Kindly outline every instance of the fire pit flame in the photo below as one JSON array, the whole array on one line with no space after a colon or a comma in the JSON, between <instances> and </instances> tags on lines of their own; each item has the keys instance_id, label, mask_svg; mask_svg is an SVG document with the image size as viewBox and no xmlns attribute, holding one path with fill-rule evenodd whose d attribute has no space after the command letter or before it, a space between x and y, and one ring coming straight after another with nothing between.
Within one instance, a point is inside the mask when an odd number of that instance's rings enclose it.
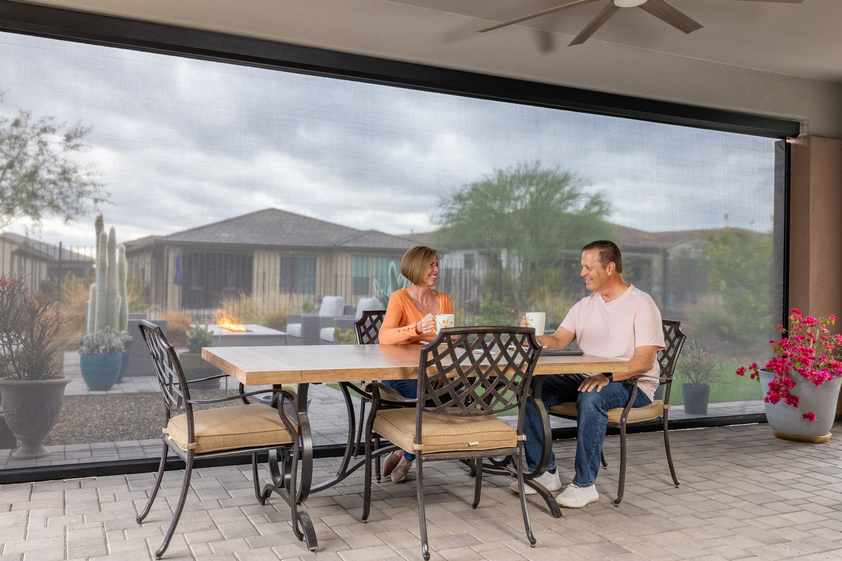
<instances>
[{"instance_id":1,"label":"fire pit flame","mask_svg":"<svg viewBox=\"0 0 842 561\"><path fill-rule=\"evenodd\" d=\"M221 313L222 312L217 312L216 316L218 325L222 328L234 332L247 332L246 327L241 324L237 323L230 317Z\"/></svg>"}]
</instances>

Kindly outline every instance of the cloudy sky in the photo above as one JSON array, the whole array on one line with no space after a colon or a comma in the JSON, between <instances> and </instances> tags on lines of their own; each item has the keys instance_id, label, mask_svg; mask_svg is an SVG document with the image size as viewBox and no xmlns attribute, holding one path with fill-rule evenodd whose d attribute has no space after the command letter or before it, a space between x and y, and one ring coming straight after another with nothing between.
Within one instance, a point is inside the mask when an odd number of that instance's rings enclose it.
<instances>
[{"instance_id":1,"label":"cloudy sky","mask_svg":"<svg viewBox=\"0 0 842 561\"><path fill-rule=\"evenodd\" d=\"M273 207L361 229L374 228L393 234L429 231L441 197L493 171L536 160L587 179L590 190L603 192L612 205L611 222L644 230L662 231L731 226L766 231L772 230L774 140L480 100L16 35L0 33L0 91L5 92L0 114L10 118L20 110L32 110L35 116L53 116L60 122L90 126L90 150L83 160L97 167L114 203L102 207L107 225L117 226L119 241L150 235L164 235L269 207ZM35 236L52 243L93 246L93 215L67 226L49 219ZM23 234L25 224L19 222L9 229Z\"/></svg>"}]
</instances>

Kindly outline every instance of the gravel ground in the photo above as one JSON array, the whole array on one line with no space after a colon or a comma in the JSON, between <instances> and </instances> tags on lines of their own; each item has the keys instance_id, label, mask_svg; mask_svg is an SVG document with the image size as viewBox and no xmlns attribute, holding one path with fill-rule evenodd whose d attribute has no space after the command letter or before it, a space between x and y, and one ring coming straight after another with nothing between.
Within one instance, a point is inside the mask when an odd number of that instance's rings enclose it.
<instances>
[{"instance_id":1,"label":"gravel ground","mask_svg":"<svg viewBox=\"0 0 842 561\"><path fill-rule=\"evenodd\" d=\"M47 446L103 442L111 442L153 439L159 438L165 417L165 411L160 393L129 393L86 396L64 396L61 411L57 424L42 443ZM190 392L193 399L211 399L236 394L234 390L195 390ZM229 401L218 406L229 405L233 402Z\"/></svg>"}]
</instances>

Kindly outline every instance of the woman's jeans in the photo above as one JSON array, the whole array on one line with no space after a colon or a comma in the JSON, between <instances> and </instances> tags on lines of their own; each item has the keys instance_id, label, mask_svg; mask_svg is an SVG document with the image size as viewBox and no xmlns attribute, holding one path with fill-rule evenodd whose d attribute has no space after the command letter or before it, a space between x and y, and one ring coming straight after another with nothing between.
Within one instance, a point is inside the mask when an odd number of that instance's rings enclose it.
<instances>
[{"instance_id":1,"label":"woman's jeans","mask_svg":"<svg viewBox=\"0 0 842 561\"><path fill-rule=\"evenodd\" d=\"M382 380L383 384L396 390L403 396L412 399L417 399L417 380ZM405 451L403 454L405 459L412 462L415 458L415 455Z\"/></svg>"},{"instance_id":2,"label":"woman's jeans","mask_svg":"<svg viewBox=\"0 0 842 561\"><path fill-rule=\"evenodd\" d=\"M578 387L586 377L580 373L568 375L551 375L543 377L542 400L546 409L564 402L576 401L578 414L577 425L577 442L575 462L575 476L572 483L580 487L588 487L594 484L600 468L601 452L608 421L607 410L626 406L634 386L621 381L609 383L598 392L594 389L590 392L579 392ZM542 454L544 433L540 417L535 406L529 406L526 412L524 430L526 436L525 449L527 468L531 471L535 470ZM652 401L639 389L633 407L647 406ZM547 471L556 468L554 453L551 453Z\"/></svg>"}]
</instances>

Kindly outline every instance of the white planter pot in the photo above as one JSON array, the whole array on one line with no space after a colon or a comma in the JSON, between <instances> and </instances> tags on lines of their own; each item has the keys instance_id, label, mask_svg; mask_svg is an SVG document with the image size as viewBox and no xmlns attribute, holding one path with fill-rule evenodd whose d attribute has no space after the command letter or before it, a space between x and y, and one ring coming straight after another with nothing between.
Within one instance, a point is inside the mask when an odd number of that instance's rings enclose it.
<instances>
[{"instance_id":1,"label":"white planter pot","mask_svg":"<svg viewBox=\"0 0 842 561\"><path fill-rule=\"evenodd\" d=\"M814 443L827 442L831 435L830 430L835 418L837 402L842 382L842 376L835 377L833 382L826 382L818 387L796 373L795 386L790 391L799 398L799 407L795 408L781 400L776 404L764 402L766 416L775 436L782 439ZM768 391L769 384L774 378L774 372L760 369L760 378L764 399ZM818 418L812 423L802 417L803 412L813 412Z\"/></svg>"}]
</instances>

